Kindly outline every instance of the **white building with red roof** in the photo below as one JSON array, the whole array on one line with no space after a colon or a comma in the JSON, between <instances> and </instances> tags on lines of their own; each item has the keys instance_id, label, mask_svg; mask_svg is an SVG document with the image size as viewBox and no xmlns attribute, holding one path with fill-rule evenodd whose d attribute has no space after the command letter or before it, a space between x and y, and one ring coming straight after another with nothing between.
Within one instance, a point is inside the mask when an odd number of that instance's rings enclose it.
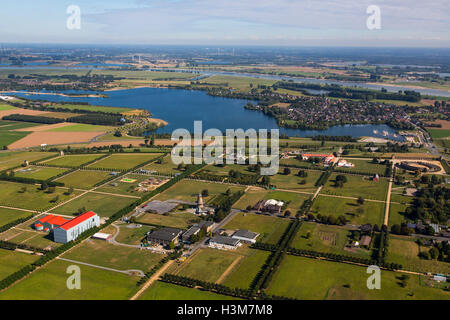
<instances>
[{"instance_id":1,"label":"white building with red roof","mask_svg":"<svg viewBox=\"0 0 450 320\"><path fill-rule=\"evenodd\" d=\"M53 231L54 239L55 242L66 243L76 239L80 234L92 228L100 226L100 217L95 213L91 211L88 211L65 223L60 226Z\"/></svg>"}]
</instances>

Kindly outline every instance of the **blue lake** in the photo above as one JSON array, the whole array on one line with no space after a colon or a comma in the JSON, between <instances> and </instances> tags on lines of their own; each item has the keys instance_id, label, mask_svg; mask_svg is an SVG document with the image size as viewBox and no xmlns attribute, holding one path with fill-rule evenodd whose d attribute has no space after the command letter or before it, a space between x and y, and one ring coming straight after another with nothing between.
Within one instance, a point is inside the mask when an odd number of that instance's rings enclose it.
<instances>
[{"instance_id":1,"label":"blue lake","mask_svg":"<svg viewBox=\"0 0 450 320\"><path fill-rule=\"evenodd\" d=\"M246 110L243 106L248 102L256 103L253 101L209 96L203 91L157 88L139 88L135 89L120 90L105 92L108 96L107 98L97 97L67 97L58 95L15 93L15 95L34 100L39 99L56 102L88 102L92 105L97 105L145 109L150 111L154 117L162 119L169 123L166 127L159 129L159 132L171 133L174 129L183 128L193 131L193 124L195 120L203 120L203 130L214 128L221 130L241 128L245 130L250 128L259 129L274 129L278 128L276 120L258 111ZM318 135L347 135L355 137L366 136L385 138L402 141L403 137L394 137L396 130L386 125L345 125L332 127L326 130L307 130L279 128L280 132L293 136L304 137ZM61 93L95 94L100 92L82 91L69 90ZM384 130L387 136L383 135Z\"/></svg>"}]
</instances>

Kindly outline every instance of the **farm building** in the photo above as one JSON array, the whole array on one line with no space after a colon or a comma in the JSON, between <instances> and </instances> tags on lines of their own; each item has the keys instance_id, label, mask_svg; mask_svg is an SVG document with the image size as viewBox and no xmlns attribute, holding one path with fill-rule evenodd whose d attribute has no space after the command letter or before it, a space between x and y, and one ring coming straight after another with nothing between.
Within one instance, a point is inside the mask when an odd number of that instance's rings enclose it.
<instances>
[{"instance_id":1,"label":"farm building","mask_svg":"<svg viewBox=\"0 0 450 320\"><path fill-rule=\"evenodd\" d=\"M302 160L307 160L311 158L318 158L322 160L325 164L329 164L333 162L335 158L333 154L301 154L302 158Z\"/></svg>"},{"instance_id":2,"label":"farm building","mask_svg":"<svg viewBox=\"0 0 450 320\"><path fill-rule=\"evenodd\" d=\"M347 160L341 159L343 160L339 160L337 164L337 167L350 168L354 167L354 164L346 161Z\"/></svg>"},{"instance_id":3,"label":"farm building","mask_svg":"<svg viewBox=\"0 0 450 320\"><path fill-rule=\"evenodd\" d=\"M96 233L91 237L94 239L102 240L107 241L111 239L112 237L112 235L111 234L103 233Z\"/></svg>"},{"instance_id":4,"label":"farm building","mask_svg":"<svg viewBox=\"0 0 450 320\"><path fill-rule=\"evenodd\" d=\"M231 237L216 235L218 236L215 236L209 240L209 247L219 249L230 250L234 250L238 247L242 245L240 240L239 239L235 239Z\"/></svg>"},{"instance_id":5,"label":"farm building","mask_svg":"<svg viewBox=\"0 0 450 320\"><path fill-rule=\"evenodd\" d=\"M279 201L272 199L268 199L270 200L260 200L253 208L253 210L265 212L275 213L280 214L283 206L285 204L281 201Z\"/></svg>"},{"instance_id":6,"label":"farm building","mask_svg":"<svg viewBox=\"0 0 450 320\"><path fill-rule=\"evenodd\" d=\"M59 216L49 215L47 215L34 222L33 227L38 231L50 231L64 224L70 220L64 218Z\"/></svg>"},{"instance_id":7,"label":"farm building","mask_svg":"<svg viewBox=\"0 0 450 320\"><path fill-rule=\"evenodd\" d=\"M177 245L179 236L183 233L183 230L175 228L171 228L165 227L158 230L154 231L150 234L147 237L147 241L150 242L159 244L164 245L168 245L172 242Z\"/></svg>"},{"instance_id":8,"label":"farm building","mask_svg":"<svg viewBox=\"0 0 450 320\"><path fill-rule=\"evenodd\" d=\"M73 219L68 221L57 228L54 229L53 233L55 242L66 243L76 239L79 235L88 230L92 228L100 226L100 218L95 212L89 211L80 215Z\"/></svg>"},{"instance_id":9,"label":"farm building","mask_svg":"<svg viewBox=\"0 0 450 320\"><path fill-rule=\"evenodd\" d=\"M178 206L178 204L176 203L164 201L153 200L147 204L143 207L144 211L152 213L162 214L170 212Z\"/></svg>"},{"instance_id":10,"label":"farm building","mask_svg":"<svg viewBox=\"0 0 450 320\"><path fill-rule=\"evenodd\" d=\"M237 230L232 236L233 239L237 239L247 243L255 243L257 238L259 235L259 233L252 232L247 230Z\"/></svg>"}]
</instances>

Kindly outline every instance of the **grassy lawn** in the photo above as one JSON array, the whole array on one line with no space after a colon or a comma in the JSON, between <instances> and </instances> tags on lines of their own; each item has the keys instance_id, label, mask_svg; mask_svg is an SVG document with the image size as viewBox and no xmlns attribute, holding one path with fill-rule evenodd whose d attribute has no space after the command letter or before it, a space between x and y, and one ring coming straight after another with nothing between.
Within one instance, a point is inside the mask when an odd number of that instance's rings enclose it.
<instances>
[{"instance_id":1,"label":"grassy lawn","mask_svg":"<svg viewBox=\"0 0 450 320\"><path fill-rule=\"evenodd\" d=\"M386 260L389 262L393 262L401 264L405 270L420 272L426 272L450 274L450 264L436 260L426 260L418 257L420 251L427 251L431 248L423 246L419 246L412 237L400 237L392 235L389 240L389 248Z\"/></svg>"},{"instance_id":2,"label":"grassy lawn","mask_svg":"<svg viewBox=\"0 0 450 320\"><path fill-rule=\"evenodd\" d=\"M29 225L27 226L21 226L22 230L16 229L18 228L8 230L0 235L0 240L3 240L18 244L24 244L43 249L53 249L58 247L62 244L54 242L52 236L44 232L37 232L33 231ZM30 231L23 231L28 229Z\"/></svg>"},{"instance_id":3,"label":"grassy lawn","mask_svg":"<svg viewBox=\"0 0 450 320\"><path fill-rule=\"evenodd\" d=\"M322 163L317 163L317 164L306 161L300 160L293 158L289 158L285 159L280 159L280 165L283 166L283 165L296 166L315 169L313 168L319 169L324 168ZM302 170L299 168L292 168L291 166L291 171L292 171L297 174L297 170Z\"/></svg>"},{"instance_id":4,"label":"grassy lawn","mask_svg":"<svg viewBox=\"0 0 450 320\"><path fill-rule=\"evenodd\" d=\"M78 209L84 208L88 211L92 211L96 213L102 217L109 217L115 213L122 208L123 208L135 201L135 199L101 194L92 193L88 193L54 210L53 212L57 214L68 215L77 215Z\"/></svg>"},{"instance_id":5,"label":"grassy lawn","mask_svg":"<svg viewBox=\"0 0 450 320\"><path fill-rule=\"evenodd\" d=\"M395 204L391 203L390 205L389 220L389 226L391 226L395 224L401 224L402 222L406 222L407 220L405 216L405 211L408 206L407 205L399 204Z\"/></svg>"},{"instance_id":6,"label":"grassy lawn","mask_svg":"<svg viewBox=\"0 0 450 320\"><path fill-rule=\"evenodd\" d=\"M0 294L0 300L96 300L110 300L129 299L138 289L135 285L139 278L120 273L100 269L83 265L78 265L81 270L81 290L68 290L66 283L68 277L67 268L74 263L58 260L54 260L43 268L39 269L22 281Z\"/></svg>"},{"instance_id":7,"label":"grassy lawn","mask_svg":"<svg viewBox=\"0 0 450 320\"><path fill-rule=\"evenodd\" d=\"M0 249L0 279L2 279L17 271L23 267L37 260L39 256L8 250Z\"/></svg>"},{"instance_id":8,"label":"grassy lawn","mask_svg":"<svg viewBox=\"0 0 450 320\"><path fill-rule=\"evenodd\" d=\"M116 237L116 241L120 243L134 245L139 245L141 241L144 237L146 233L154 229L154 227L148 226L145 225L139 228L130 227L135 225L123 224L119 224L121 225L118 225L120 229L119 235Z\"/></svg>"},{"instance_id":9,"label":"grassy lawn","mask_svg":"<svg viewBox=\"0 0 450 320\"><path fill-rule=\"evenodd\" d=\"M332 253L358 256L366 258L370 258L370 251L362 248L350 249L345 248L346 244L348 244L349 240L350 231L341 227L335 226L304 222L294 239L291 246L299 249L312 250L320 252ZM308 234L310 235L308 239Z\"/></svg>"},{"instance_id":10,"label":"grassy lawn","mask_svg":"<svg viewBox=\"0 0 450 320\"><path fill-rule=\"evenodd\" d=\"M159 281L155 281L139 298L139 300L235 300L235 298L228 296L221 295L210 292L197 289L180 286Z\"/></svg>"},{"instance_id":11,"label":"grassy lawn","mask_svg":"<svg viewBox=\"0 0 450 320\"><path fill-rule=\"evenodd\" d=\"M56 153L38 152L5 152L0 154L0 170L3 170L15 167L23 164L25 160L30 162L34 161L38 161L45 158L56 155Z\"/></svg>"},{"instance_id":12,"label":"grassy lawn","mask_svg":"<svg viewBox=\"0 0 450 320\"><path fill-rule=\"evenodd\" d=\"M286 209L284 210L288 210L291 211L291 215L295 215L305 200L314 195L312 194L303 194L291 192L279 191L272 191L267 194L264 199L266 200L273 199L286 203Z\"/></svg>"},{"instance_id":13,"label":"grassy lawn","mask_svg":"<svg viewBox=\"0 0 450 320\"><path fill-rule=\"evenodd\" d=\"M433 288L423 285L423 279L415 275L410 275L406 288L402 288L399 284L400 280L398 278L402 274L388 271L381 271L381 290L369 290L366 283L369 275L366 272L366 268L342 263L323 261L301 257L291 256L285 256L277 272L273 278L268 291L269 294L273 294L291 297L302 300L346 299L388 299L411 300L429 299L436 300L441 299L448 300L450 297L450 293L446 292L441 289Z\"/></svg>"},{"instance_id":14,"label":"grassy lawn","mask_svg":"<svg viewBox=\"0 0 450 320\"><path fill-rule=\"evenodd\" d=\"M171 160L171 155L169 154L162 158L162 162L160 163L154 162L145 166L143 169L153 171L155 171L160 174L167 174L172 175L183 172L177 169L177 165L173 164Z\"/></svg>"},{"instance_id":15,"label":"grassy lawn","mask_svg":"<svg viewBox=\"0 0 450 320\"><path fill-rule=\"evenodd\" d=\"M313 192L316 188L314 185L322 173L321 171L313 170L308 170L306 171L308 175L306 178L298 177L297 174L300 169L289 168L292 172L288 175L282 174L284 167L280 167L279 173L273 176L270 176L270 183L276 186L276 188L282 189L286 189L298 191ZM304 184L300 184L303 179L307 182Z\"/></svg>"},{"instance_id":16,"label":"grassy lawn","mask_svg":"<svg viewBox=\"0 0 450 320\"><path fill-rule=\"evenodd\" d=\"M152 253L148 250L141 250L137 248L132 248L123 246L113 245L106 241L102 240L90 239L62 256L64 258L91 264L115 269L120 270L126 270L135 269L147 272L162 259L165 258L163 254Z\"/></svg>"},{"instance_id":17,"label":"grassy lawn","mask_svg":"<svg viewBox=\"0 0 450 320\"><path fill-rule=\"evenodd\" d=\"M386 167L385 165L376 164L372 163L372 160L364 160L348 159L342 158L348 161L347 162L354 164L354 167L350 168L345 168L337 167L336 166L335 171L343 170L352 172L357 173L372 174L377 174L382 175L385 173Z\"/></svg>"},{"instance_id":18,"label":"grassy lawn","mask_svg":"<svg viewBox=\"0 0 450 320\"><path fill-rule=\"evenodd\" d=\"M162 154L114 154L91 165L89 165L89 168L97 168L113 170L128 170L133 168L145 162L157 158Z\"/></svg>"},{"instance_id":19,"label":"grassy lawn","mask_svg":"<svg viewBox=\"0 0 450 320\"><path fill-rule=\"evenodd\" d=\"M250 187L242 197L237 201L233 207L244 210L249 206L253 206L260 200L265 199L266 195L270 192L268 191L260 188Z\"/></svg>"},{"instance_id":20,"label":"grassy lawn","mask_svg":"<svg viewBox=\"0 0 450 320\"><path fill-rule=\"evenodd\" d=\"M221 75L215 75L204 79L200 80L200 82L204 82L210 84L220 84L222 85L226 83L228 86L241 91L248 91L251 89L250 84L253 84L254 87L257 87L257 85L271 85L277 81L272 80L252 78L248 77L231 76Z\"/></svg>"},{"instance_id":21,"label":"grassy lawn","mask_svg":"<svg viewBox=\"0 0 450 320\"><path fill-rule=\"evenodd\" d=\"M140 223L145 223L153 225L163 226L177 228L186 229L190 226L202 220L192 213L186 212L179 212L177 213L170 213L167 215L148 213L146 213L138 217L137 222Z\"/></svg>"},{"instance_id":22,"label":"grassy lawn","mask_svg":"<svg viewBox=\"0 0 450 320\"><path fill-rule=\"evenodd\" d=\"M198 252L189 259L182 263L170 273L210 282L216 282L219 278L235 260L239 258L240 254L233 252L208 248L198 250Z\"/></svg>"},{"instance_id":23,"label":"grassy lawn","mask_svg":"<svg viewBox=\"0 0 450 320\"><path fill-rule=\"evenodd\" d=\"M41 210L49 208L57 204L53 202L57 196L60 202L68 200L76 195L76 192L70 195L66 195L64 194L66 190L60 189L56 189L55 193L50 193L40 190L40 186L12 182L0 181L0 190L2 190L0 197L0 204L7 206L33 210Z\"/></svg>"},{"instance_id":24,"label":"grassy lawn","mask_svg":"<svg viewBox=\"0 0 450 320\"><path fill-rule=\"evenodd\" d=\"M64 183L66 187L71 187L85 189L89 189L98 183L103 181L111 177L109 172L102 171L98 171L78 170L60 178L56 180L59 182Z\"/></svg>"},{"instance_id":25,"label":"grassy lawn","mask_svg":"<svg viewBox=\"0 0 450 320\"><path fill-rule=\"evenodd\" d=\"M61 127L48 130L50 132L101 132L108 131L113 129L113 127L109 126L96 125L84 124L75 124L69 126Z\"/></svg>"},{"instance_id":26,"label":"grassy lawn","mask_svg":"<svg viewBox=\"0 0 450 320\"><path fill-rule=\"evenodd\" d=\"M185 201L196 202L199 193L203 190L207 189L209 193L209 196L203 198L204 203L211 203L216 197L230 189L231 192L234 193L240 190L244 190L244 187L240 187L236 186L223 184L219 183L212 183L200 181L186 180L182 180L156 197L157 200L181 200Z\"/></svg>"},{"instance_id":27,"label":"grassy lawn","mask_svg":"<svg viewBox=\"0 0 450 320\"><path fill-rule=\"evenodd\" d=\"M365 199L386 200L387 195L388 183L388 179L380 178L379 182L372 181L368 179L368 177L344 174L347 179L347 181L342 188L336 187L334 185L335 179L338 174L337 173L333 173L328 180L324 186L321 192L322 193L333 195L353 197L357 197L361 196Z\"/></svg>"},{"instance_id":28,"label":"grassy lawn","mask_svg":"<svg viewBox=\"0 0 450 320\"><path fill-rule=\"evenodd\" d=\"M11 209L4 208L0 208L0 226L2 226L14 221L20 218L23 218L31 215L31 213L29 212Z\"/></svg>"},{"instance_id":29,"label":"grassy lawn","mask_svg":"<svg viewBox=\"0 0 450 320\"><path fill-rule=\"evenodd\" d=\"M27 128L36 126L40 124L22 122L4 121L0 121L0 146L7 146L11 144L16 141L21 139L28 135L31 132L19 131L14 130Z\"/></svg>"},{"instance_id":30,"label":"grassy lawn","mask_svg":"<svg viewBox=\"0 0 450 320\"><path fill-rule=\"evenodd\" d=\"M248 288L253 280L264 264L271 252L259 250L254 250L250 249L248 256L241 260L239 262L233 269L231 274L227 276L223 284L232 288Z\"/></svg>"},{"instance_id":31,"label":"grassy lawn","mask_svg":"<svg viewBox=\"0 0 450 320\"><path fill-rule=\"evenodd\" d=\"M67 171L67 169L58 168L46 167L39 167L31 166L26 168L20 169L19 170L15 172L15 176L40 180L47 180L54 177Z\"/></svg>"},{"instance_id":32,"label":"grassy lawn","mask_svg":"<svg viewBox=\"0 0 450 320\"><path fill-rule=\"evenodd\" d=\"M241 213L236 214L234 218L223 227L223 229L235 230L242 229L248 230L259 233L261 235L256 240L268 243L276 244L279 240L289 224L289 220L287 219L255 214L251 213Z\"/></svg>"},{"instance_id":33,"label":"grassy lawn","mask_svg":"<svg viewBox=\"0 0 450 320\"><path fill-rule=\"evenodd\" d=\"M45 164L63 167L73 168L81 166L89 162L99 158L104 155L100 154L89 154L87 155L67 155L53 159L49 161L45 161Z\"/></svg>"},{"instance_id":34,"label":"grassy lawn","mask_svg":"<svg viewBox=\"0 0 450 320\"><path fill-rule=\"evenodd\" d=\"M385 209L384 203L368 201L365 201L362 206L358 206L355 200L324 196L319 195L315 201L310 212L316 215L320 213L322 215L333 215L336 217L343 215L353 224L364 224L366 223L382 225L384 217ZM360 213L357 212L358 208L360 208L364 211Z\"/></svg>"}]
</instances>

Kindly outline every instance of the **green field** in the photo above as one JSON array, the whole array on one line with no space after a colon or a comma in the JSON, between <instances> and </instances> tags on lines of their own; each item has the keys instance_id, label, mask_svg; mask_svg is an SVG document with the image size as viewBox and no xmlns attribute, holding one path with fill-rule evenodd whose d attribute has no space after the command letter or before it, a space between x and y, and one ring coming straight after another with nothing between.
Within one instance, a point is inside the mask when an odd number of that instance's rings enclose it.
<instances>
[{"instance_id":1,"label":"green field","mask_svg":"<svg viewBox=\"0 0 450 320\"><path fill-rule=\"evenodd\" d=\"M138 248L133 248L110 244L109 242L102 240L89 239L80 245L66 253L61 257L68 259L96 265L120 270L124 271L133 269L142 270L144 273L148 271L162 259L165 258L163 254L152 253L148 250L141 250Z\"/></svg>"},{"instance_id":2,"label":"green field","mask_svg":"<svg viewBox=\"0 0 450 320\"><path fill-rule=\"evenodd\" d=\"M34 161L38 161L42 159L56 155L56 153L44 152L27 152L8 152L0 153L0 170L3 170L12 168L23 164L25 160L30 162Z\"/></svg>"},{"instance_id":3,"label":"green field","mask_svg":"<svg viewBox=\"0 0 450 320\"><path fill-rule=\"evenodd\" d=\"M349 241L350 231L344 228L336 226L326 225L314 223L304 222L295 237L291 246L298 249L311 250L321 252L360 256L366 258L370 258L370 251L362 248L345 248Z\"/></svg>"},{"instance_id":4,"label":"green field","mask_svg":"<svg viewBox=\"0 0 450 320\"><path fill-rule=\"evenodd\" d=\"M88 154L86 155L64 155L66 156L56 158L49 161L45 161L45 164L56 166L72 168L76 168L85 164L89 162L97 159L103 156L102 154Z\"/></svg>"},{"instance_id":5,"label":"green field","mask_svg":"<svg viewBox=\"0 0 450 320\"><path fill-rule=\"evenodd\" d=\"M323 196L319 195L314 202L314 203L310 212L316 215L320 213L322 215L333 215L336 217L343 215L353 224L366 224L366 223L382 225L385 212L385 204L380 202L366 201L360 207L355 200L333 197ZM358 212L361 208L363 212Z\"/></svg>"},{"instance_id":6,"label":"green field","mask_svg":"<svg viewBox=\"0 0 450 320\"><path fill-rule=\"evenodd\" d=\"M19 169L15 172L15 176L33 179L42 180L48 180L54 177L67 171L67 169L48 167L42 167L30 166L26 168Z\"/></svg>"},{"instance_id":7,"label":"green field","mask_svg":"<svg viewBox=\"0 0 450 320\"><path fill-rule=\"evenodd\" d=\"M22 230L20 230L17 228L8 230L0 235L0 240L3 240L18 244L24 244L43 249L54 249L60 246L62 243L57 243L53 241L53 237L49 234L42 232L33 231L29 222L28 221L27 225L22 225L20 226ZM36 221L38 218L31 220L32 221Z\"/></svg>"},{"instance_id":8,"label":"green field","mask_svg":"<svg viewBox=\"0 0 450 320\"><path fill-rule=\"evenodd\" d=\"M183 172L177 169L177 165L173 164L171 160L171 154L164 156L161 163L154 162L149 164L144 167L143 168L143 169L153 171L151 170L155 171L160 174L167 174L172 175Z\"/></svg>"},{"instance_id":9,"label":"green field","mask_svg":"<svg viewBox=\"0 0 450 320\"><path fill-rule=\"evenodd\" d=\"M84 208L88 211L92 211L96 213L102 217L109 217L115 213L119 210L136 201L136 199L116 196L92 193L88 193L54 210L53 212L57 214L68 215L77 215L78 209Z\"/></svg>"},{"instance_id":10,"label":"green field","mask_svg":"<svg viewBox=\"0 0 450 320\"><path fill-rule=\"evenodd\" d=\"M250 187L241 198L237 201L233 207L244 210L249 206L253 207L258 201L264 199L269 192L270 191L264 190L266 189L256 188Z\"/></svg>"},{"instance_id":11,"label":"green field","mask_svg":"<svg viewBox=\"0 0 450 320\"><path fill-rule=\"evenodd\" d=\"M210 292L197 289L180 286L159 281L157 281L150 286L139 298L139 300L235 300L235 298L228 296L221 295Z\"/></svg>"},{"instance_id":12,"label":"green field","mask_svg":"<svg viewBox=\"0 0 450 320\"><path fill-rule=\"evenodd\" d=\"M66 190L60 189L57 188L54 193L47 193L49 192L40 190L40 186L18 183L4 181L0 181L0 190L3 190L0 194L0 205L22 208L22 209L39 210L49 208L56 205L54 201L57 196L59 202L68 200L76 195L76 192L70 195L65 194Z\"/></svg>"},{"instance_id":13,"label":"green field","mask_svg":"<svg viewBox=\"0 0 450 320\"><path fill-rule=\"evenodd\" d=\"M96 125L84 124L73 124L73 125L56 128L48 130L48 132L100 132L109 131L113 129L113 127L109 126Z\"/></svg>"},{"instance_id":14,"label":"green field","mask_svg":"<svg viewBox=\"0 0 450 320\"><path fill-rule=\"evenodd\" d=\"M335 171L338 171L343 170L349 172L368 174L376 174L383 175L385 174L386 166L384 165L376 164L372 163L372 160L347 159L343 158L341 159L348 160L346 161L355 165L351 168L347 168L335 167Z\"/></svg>"},{"instance_id":15,"label":"green field","mask_svg":"<svg viewBox=\"0 0 450 320\"><path fill-rule=\"evenodd\" d=\"M40 256L28 254L15 251L0 249L0 280L12 274L20 269L25 266L32 263L37 260Z\"/></svg>"},{"instance_id":16,"label":"green field","mask_svg":"<svg viewBox=\"0 0 450 320\"><path fill-rule=\"evenodd\" d=\"M200 82L205 83L223 85L227 84L227 86L243 91L248 91L251 89L250 84L253 84L254 87L257 87L257 85L272 85L277 81L272 80L260 79L247 77L233 76L219 75L215 75L204 79L200 80Z\"/></svg>"},{"instance_id":17,"label":"green field","mask_svg":"<svg viewBox=\"0 0 450 320\"><path fill-rule=\"evenodd\" d=\"M381 271L381 290L369 290L366 284L369 276L366 272L366 268L342 263L331 262L293 256L285 256L278 270L273 278L268 291L269 294L281 295L303 300L344 299L382 299L405 300L414 300L429 299L436 300L441 299L446 300L450 299L450 292L446 292L441 289L428 287L424 285L424 277L420 277L415 275L411 275L406 287L402 288L399 284L400 280L398 278L402 274L388 271Z\"/></svg>"},{"instance_id":18,"label":"green field","mask_svg":"<svg viewBox=\"0 0 450 320\"><path fill-rule=\"evenodd\" d=\"M368 177L355 175L343 174L347 179L347 181L342 188L334 186L334 182L336 177L340 173L332 173L327 182L322 189L321 193L333 195L353 197L357 197L361 196L365 199L370 199L381 200L385 201L387 196L388 180L384 178L380 178L380 182L371 181Z\"/></svg>"},{"instance_id":19,"label":"green field","mask_svg":"<svg viewBox=\"0 0 450 320\"><path fill-rule=\"evenodd\" d=\"M105 185L98 189L96 191L105 192L119 194L128 195L141 196L146 192L142 192L135 190L141 182L153 177L137 174L129 174L123 177ZM125 182L121 179L128 179L127 178L134 180L136 181L132 182ZM160 177L155 177L156 179L160 179L163 181L164 178ZM151 188L156 188L156 185Z\"/></svg>"},{"instance_id":20,"label":"green field","mask_svg":"<svg viewBox=\"0 0 450 320\"><path fill-rule=\"evenodd\" d=\"M403 269L413 271L426 273L428 272L450 274L450 263L443 262L436 260L427 260L419 258L419 252L424 251L428 251L431 247L420 246L416 243L414 238L410 237L405 237L391 236L389 240L389 248L386 261L398 263L402 265Z\"/></svg>"},{"instance_id":21,"label":"green field","mask_svg":"<svg viewBox=\"0 0 450 320\"><path fill-rule=\"evenodd\" d=\"M245 289L249 287L252 281L260 270L266 261L271 252L259 250L254 250L250 249L249 255L239 261L238 265L234 267L231 274L227 276L223 284L232 288L243 288Z\"/></svg>"},{"instance_id":22,"label":"green field","mask_svg":"<svg viewBox=\"0 0 450 320\"><path fill-rule=\"evenodd\" d=\"M400 224L407 221L408 220L405 216L405 211L408 206L407 205L390 203L389 222L389 226L391 226L395 224Z\"/></svg>"},{"instance_id":23,"label":"green field","mask_svg":"<svg viewBox=\"0 0 450 320\"><path fill-rule=\"evenodd\" d=\"M210 282L216 282L219 278L235 260L239 258L239 254L233 252L208 248L201 249L194 255L179 266L173 271L167 273L173 273L179 275Z\"/></svg>"},{"instance_id":24,"label":"green field","mask_svg":"<svg viewBox=\"0 0 450 320\"><path fill-rule=\"evenodd\" d=\"M0 208L0 226L3 226L16 220L20 218L24 218L30 216L32 213L24 211L14 210L15 209Z\"/></svg>"},{"instance_id":25,"label":"green field","mask_svg":"<svg viewBox=\"0 0 450 320\"><path fill-rule=\"evenodd\" d=\"M117 224L118 227L119 225L120 231L117 237L116 236L116 241L120 243L132 245L139 245L141 241L144 237L146 233L154 229L154 227L148 226L145 225L139 228L133 228L134 224L128 225L130 224Z\"/></svg>"},{"instance_id":26,"label":"green field","mask_svg":"<svg viewBox=\"0 0 450 320\"><path fill-rule=\"evenodd\" d=\"M285 211L288 210L291 212L291 216L295 216L296 212L297 212L304 202L304 201L313 196L313 194L307 194L290 192L280 191L272 191L267 194L264 199L266 200L273 199L280 201L282 201L285 203L286 207Z\"/></svg>"},{"instance_id":27,"label":"green field","mask_svg":"<svg viewBox=\"0 0 450 320\"><path fill-rule=\"evenodd\" d=\"M440 129L431 129L427 128L428 133L429 132L433 139L445 138L450 136L450 130Z\"/></svg>"},{"instance_id":28,"label":"green field","mask_svg":"<svg viewBox=\"0 0 450 320\"><path fill-rule=\"evenodd\" d=\"M225 229L236 230L241 229L250 230L250 231L259 233L260 235L256 240L272 244L276 244L279 240L289 224L289 220L287 219L249 213L244 213L240 212L229 222L222 228Z\"/></svg>"},{"instance_id":29,"label":"green field","mask_svg":"<svg viewBox=\"0 0 450 320\"><path fill-rule=\"evenodd\" d=\"M88 166L90 168L96 168L114 170L128 170L133 168L145 162L156 158L162 155L160 154L114 154L93 164Z\"/></svg>"},{"instance_id":30,"label":"green field","mask_svg":"<svg viewBox=\"0 0 450 320\"><path fill-rule=\"evenodd\" d=\"M145 213L137 218L137 223L144 223L154 225L170 227L176 228L185 229L197 222L201 221L201 219L192 213L186 212L173 212L175 213L170 213L166 215L149 213Z\"/></svg>"},{"instance_id":31,"label":"green field","mask_svg":"<svg viewBox=\"0 0 450 320\"><path fill-rule=\"evenodd\" d=\"M27 128L32 127L39 125L39 124L28 123L24 122L1 121L0 122L0 147L9 145L16 141L21 139L28 135L31 132L19 131L13 131L15 130Z\"/></svg>"},{"instance_id":32,"label":"green field","mask_svg":"<svg viewBox=\"0 0 450 320\"><path fill-rule=\"evenodd\" d=\"M28 277L7 290L0 293L0 300L120 300L128 299L136 293L138 289L135 285L139 278L120 273L105 270L83 265L78 265L81 271L81 289L68 290L66 283L70 275L66 271L73 263L60 260L55 260L44 267L37 270Z\"/></svg>"},{"instance_id":33,"label":"green field","mask_svg":"<svg viewBox=\"0 0 450 320\"><path fill-rule=\"evenodd\" d=\"M85 189L89 189L93 187L97 184L111 177L109 172L102 171L98 171L78 170L62 177L63 178L57 179L57 183L58 182L64 183L66 187L71 187Z\"/></svg>"},{"instance_id":34,"label":"green field","mask_svg":"<svg viewBox=\"0 0 450 320\"><path fill-rule=\"evenodd\" d=\"M157 196L155 199L163 201L172 199L175 200L180 200L193 202L197 201L198 194L207 189L209 193L209 196L203 198L204 203L209 203L213 202L216 197L230 189L231 192L234 193L240 190L244 190L244 187L239 187L232 185L228 185L219 183L207 182L191 180L182 180L173 186Z\"/></svg>"},{"instance_id":35,"label":"green field","mask_svg":"<svg viewBox=\"0 0 450 320\"><path fill-rule=\"evenodd\" d=\"M284 167L280 167L279 173L273 176L270 176L270 183L274 185L279 189L285 189L297 191L313 192L317 189L314 185L322 173L321 171L313 170L306 170L308 176L305 178L298 177L297 174L300 169L289 168L292 172L288 175L282 174ZM301 180L306 180L306 184L300 184Z\"/></svg>"}]
</instances>

